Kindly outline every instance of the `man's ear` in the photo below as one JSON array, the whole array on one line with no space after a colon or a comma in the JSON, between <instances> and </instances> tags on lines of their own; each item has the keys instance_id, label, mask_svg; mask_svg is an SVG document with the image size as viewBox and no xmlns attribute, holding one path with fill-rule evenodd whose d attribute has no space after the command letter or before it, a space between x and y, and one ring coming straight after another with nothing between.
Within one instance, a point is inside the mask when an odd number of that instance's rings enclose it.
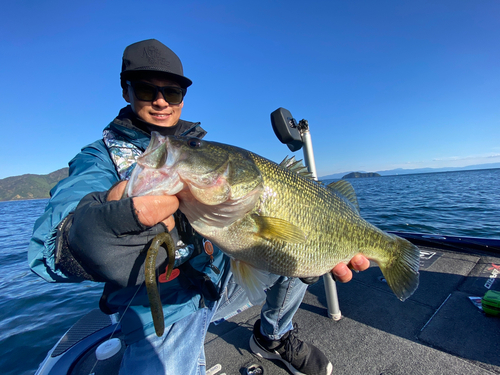
<instances>
[{"instance_id":1,"label":"man's ear","mask_svg":"<svg viewBox=\"0 0 500 375\"><path fill-rule=\"evenodd\" d=\"M128 86L125 88L123 88L122 95L124 99L127 103L131 103L128 90Z\"/></svg>"}]
</instances>

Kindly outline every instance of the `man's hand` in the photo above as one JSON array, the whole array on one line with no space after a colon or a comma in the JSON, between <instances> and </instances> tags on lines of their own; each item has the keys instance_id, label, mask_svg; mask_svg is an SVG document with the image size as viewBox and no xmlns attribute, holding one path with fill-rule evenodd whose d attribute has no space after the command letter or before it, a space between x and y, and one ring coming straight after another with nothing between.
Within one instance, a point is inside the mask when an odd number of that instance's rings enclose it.
<instances>
[{"instance_id":1,"label":"man's hand","mask_svg":"<svg viewBox=\"0 0 500 375\"><path fill-rule=\"evenodd\" d=\"M176 212L179 206L178 199L174 196L142 196L140 197L135 197L132 199L137 216L140 222L147 226L153 226L162 221L167 227L170 232L175 227L175 221L172 215ZM109 191L107 198L108 201L120 200L126 187L126 180L114 186L115 187Z\"/></svg>"},{"instance_id":2,"label":"man's hand","mask_svg":"<svg viewBox=\"0 0 500 375\"><path fill-rule=\"evenodd\" d=\"M334 275L336 280L343 283L348 282L352 279L352 273L351 269L358 271L363 271L369 268L370 264L369 260L361 254L358 254L353 257L348 265L341 263L334 267L332 271Z\"/></svg>"}]
</instances>

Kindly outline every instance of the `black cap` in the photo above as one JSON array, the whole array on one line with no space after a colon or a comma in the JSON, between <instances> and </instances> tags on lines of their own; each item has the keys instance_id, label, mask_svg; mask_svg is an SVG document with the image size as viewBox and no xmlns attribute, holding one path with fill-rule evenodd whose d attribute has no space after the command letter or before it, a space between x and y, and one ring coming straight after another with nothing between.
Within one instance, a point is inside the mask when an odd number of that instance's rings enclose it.
<instances>
[{"instance_id":1,"label":"black cap","mask_svg":"<svg viewBox=\"0 0 500 375\"><path fill-rule=\"evenodd\" d=\"M122 82L126 79L132 79L142 73L153 72L157 72L164 76L172 79L179 83L181 87L186 88L192 84L192 81L183 75L183 69L182 64L178 56L169 48L157 40L153 39L149 39L132 44L127 47L124 52L122 62L122 69L121 76Z\"/></svg>"}]
</instances>

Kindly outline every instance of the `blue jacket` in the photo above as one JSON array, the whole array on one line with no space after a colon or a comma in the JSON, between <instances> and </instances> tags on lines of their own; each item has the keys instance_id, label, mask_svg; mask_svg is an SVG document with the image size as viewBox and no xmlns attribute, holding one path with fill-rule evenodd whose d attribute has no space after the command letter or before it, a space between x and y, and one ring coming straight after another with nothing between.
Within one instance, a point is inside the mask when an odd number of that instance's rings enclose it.
<instances>
[{"instance_id":1,"label":"blue jacket","mask_svg":"<svg viewBox=\"0 0 500 375\"><path fill-rule=\"evenodd\" d=\"M32 237L28 249L28 258L30 269L48 282L79 282L83 280L65 273L55 265L55 247L57 227L66 216L73 211L84 196L92 192L109 190L120 179L105 142L101 139L83 148L69 163L69 176L57 184L51 191L51 197L42 216L36 221ZM138 292L136 287L120 288L106 284L107 308L122 313L122 330L125 334L127 343L134 342L154 332L145 286L141 286ZM196 290L184 288L178 278L162 285L160 291L164 309L165 325L170 325L204 306L215 302L204 300ZM132 124L129 119L124 119L119 116L105 128L121 136L144 152L149 143L150 135ZM210 257L204 253L194 257L189 261L194 268L209 276L214 284L220 284L229 266L227 259L215 246L213 265L223 272L215 274L210 266ZM124 315L125 309L136 292L130 307Z\"/></svg>"}]
</instances>

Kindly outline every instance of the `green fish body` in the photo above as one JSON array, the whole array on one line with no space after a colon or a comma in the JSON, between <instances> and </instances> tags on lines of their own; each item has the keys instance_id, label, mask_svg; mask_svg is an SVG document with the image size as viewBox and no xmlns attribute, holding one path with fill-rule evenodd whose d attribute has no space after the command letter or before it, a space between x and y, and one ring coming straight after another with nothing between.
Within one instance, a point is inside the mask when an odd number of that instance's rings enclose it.
<instances>
[{"instance_id":1,"label":"green fish body","mask_svg":"<svg viewBox=\"0 0 500 375\"><path fill-rule=\"evenodd\" d=\"M154 133L149 147L139 159L126 189L126 196L176 194L180 203L180 208L196 231L214 243L233 260L232 268L238 280L249 289L260 289L258 272L293 277L307 277L320 276L330 271L340 262L348 263L355 254L361 253L378 264L389 285L399 299L404 300L414 292L418 285L419 249L408 241L384 232L360 217L356 196L349 182L343 181L324 186L296 172L296 163L287 159L280 165L248 151L233 146L191 138L170 136L164 137Z\"/></svg>"}]
</instances>

